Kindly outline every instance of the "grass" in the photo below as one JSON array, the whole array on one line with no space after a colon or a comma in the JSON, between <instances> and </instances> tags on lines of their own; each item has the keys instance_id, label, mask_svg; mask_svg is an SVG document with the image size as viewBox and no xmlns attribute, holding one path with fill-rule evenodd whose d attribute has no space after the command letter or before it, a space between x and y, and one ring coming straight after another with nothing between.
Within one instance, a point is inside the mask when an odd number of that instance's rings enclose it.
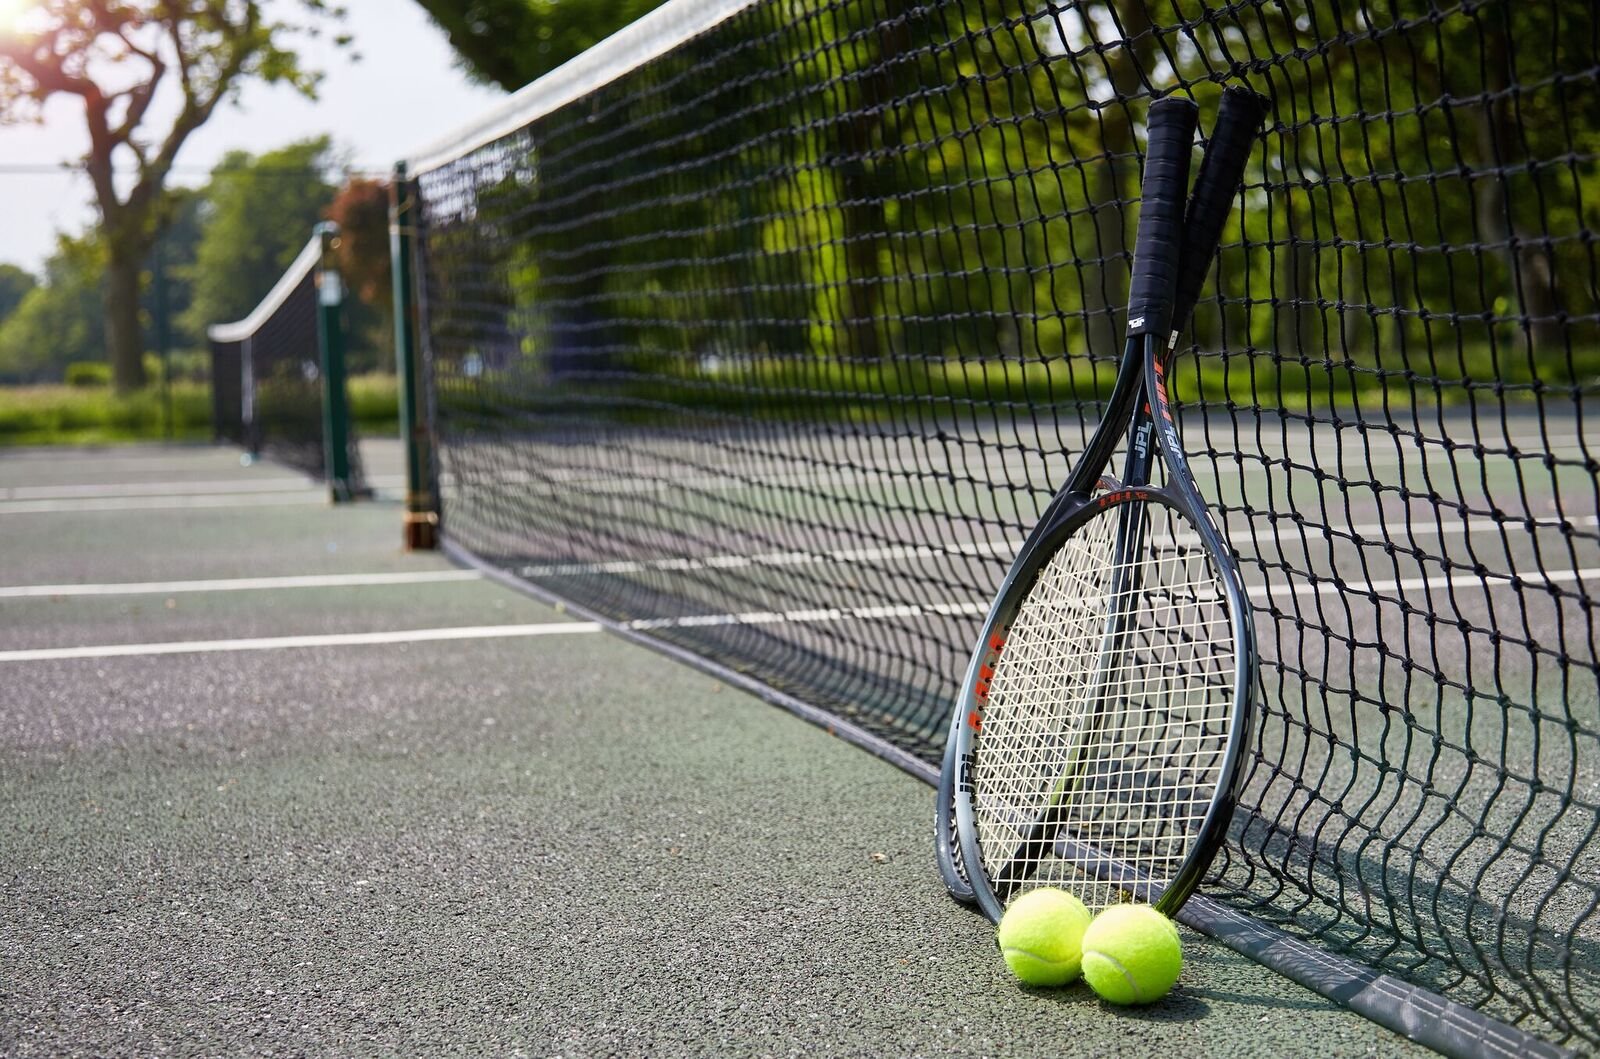
<instances>
[{"instance_id":1,"label":"grass","mask_svg":"<svg viewBox=\"0 0 1600 1059\"><path fill-rule=\"evenodd\" d=\"M0 388L0 445L83 445L145 440L208 440L212 437L210 385L204 382L178 381L171 386L171 427L169 432L166 402L160 386L119 397L107 388L76 387L57 384ZM354 377L349 384L351 407L358 431L373 436L397 433L397 382L393 375L374 374Z\"/></svg>"},{"instance_id":2,"label":"grass","mask_svg":"<svg viewBox=\"0 0 1600 1059\"><path fill-rule=\"evenodd\" d=\"M686 364L676 359L615 365L615 370L558 378L525 378L514 372L504 380L484 379L482 384L503 385L493 406L476 409L482 415L545 413L617 422L681 421L687 413L710 418L869 422L930 412L961 415L975 408L1007 407L1032 415L1106 396L1115 372L1113 363L1058 360L1025 364L1001 359L985 363L937 359L883 364L804 358L756 358L722 364ZM1515 373L1516 358L1500 363L1468 355L1450 380L1414 379L1409 373L1346 361L1233 356L1187 361L1173 375L1180 400L1236 401L1244 405L1325 408L1338 401L1409 403L1430 397L1444 404L1460 404L1473 397L1494 403L1525 404L1542 393L1574 395L1600 387L1600 352L1584 347L1569 368L1563 360L1548 372L1557 379L1540 384ZM211 438L209 385L202 382L175 382L172 389L172 426L169 434L162 394L157 386L123 398L102 387L35 386L0 389L0 444L84 444L159 439L204 440ZM351 411L359 432L370 438L397 434L397 378L387 373L353 376L349 384ZM458 380L443 378L447 400Z\"/></svg>"}]
</instances>

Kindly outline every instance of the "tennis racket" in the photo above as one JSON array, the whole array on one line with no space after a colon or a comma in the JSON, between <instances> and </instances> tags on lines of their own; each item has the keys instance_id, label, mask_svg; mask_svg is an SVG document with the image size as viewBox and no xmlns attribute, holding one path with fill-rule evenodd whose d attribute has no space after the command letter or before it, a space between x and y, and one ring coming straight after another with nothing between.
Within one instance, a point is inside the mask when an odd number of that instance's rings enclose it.
<instances>
[{"instance_id":1,"label":"tennis racket","mask_svg":"<svg viewBox=\"0 0 1600 1059\"><path fill-rule=\"evenodd\" d=\"M1264 113L1264 101L1249 89L1228 89L1185 217L1184 199L1198 108L1174 97L1152 104L1126 347L1106 413L1084 453L1024 544L996 596L964 679L951 726L937 804L939 865L952 896L976 903L995 921L1013 896L1039 885L1064 885L1097 910L1131 895L1172 915L1197 885L1226 833L1249 727L1256 660L1250 614L1237 567L1193 480L1169 406L1165 374L1176 337L1198 297ZM1130 441L1122 482L1102 477L1124 435ZM1162 486L1149 485L1157 452L1166 471Z\"/></svg>"}]
</instances>

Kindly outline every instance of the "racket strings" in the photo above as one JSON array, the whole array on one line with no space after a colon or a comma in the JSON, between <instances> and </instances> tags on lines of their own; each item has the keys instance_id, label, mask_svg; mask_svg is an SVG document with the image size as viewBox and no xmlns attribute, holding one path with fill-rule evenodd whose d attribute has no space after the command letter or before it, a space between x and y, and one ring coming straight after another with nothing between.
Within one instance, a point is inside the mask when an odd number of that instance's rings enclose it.
<instances>
[{"instance_id":1,"label":"racket strings","mask_svg":"<svg viewBox=\"0 0 1600 1059\"><path fill-rule=\"evenodd\" d=\"M1225 760L1233 700L1234 644L1222 586L1208 556L1183 518L1165 505L1117 506L1092 519L1067 540L1041 571L1009 626L980 715L971 764L977 840L987 874L1004 886L1064 885L1095 909L1120 901L1125 890L1150 900L1179 872L1209 810Z\"/></svg>"}]
</instances>

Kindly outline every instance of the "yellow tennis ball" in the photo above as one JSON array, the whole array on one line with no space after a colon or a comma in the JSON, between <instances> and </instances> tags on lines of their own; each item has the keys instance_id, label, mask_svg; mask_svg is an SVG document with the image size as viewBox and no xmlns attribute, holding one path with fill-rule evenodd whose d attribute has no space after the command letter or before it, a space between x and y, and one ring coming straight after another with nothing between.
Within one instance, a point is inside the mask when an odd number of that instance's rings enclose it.
<instances>
[{"instance_id":1,"label":"yellow tennis ball","mask_svg":"<svg viewBox=\"0 0 1600 1059\"><path fill-rule=\"evenodd\" d=\"M1182 967L1181 944L1177 930L1172 921L1148 905L1111 905L1095 917L1082 938L1082 974L1095 993L1108 1002L1121 1005L1150 1003L1166 995L1178 978Z\"/></svg>"},{"instance_id":2,"label":"yellow tennis ball","mask_svg":"<svg viewBox=\"0 0 1600 1059\"><path fill-rule=\"evenodd\" d=\"M1081 940L1091 918L1084 904L1072 894L1058 888L1040 888L1025 893L1010 904L1003 916L998 929L997 940L1008 967L1023 983L1040 986L1061 986L1076 980L1080 975Z\"/></svg>"}]
</instances>

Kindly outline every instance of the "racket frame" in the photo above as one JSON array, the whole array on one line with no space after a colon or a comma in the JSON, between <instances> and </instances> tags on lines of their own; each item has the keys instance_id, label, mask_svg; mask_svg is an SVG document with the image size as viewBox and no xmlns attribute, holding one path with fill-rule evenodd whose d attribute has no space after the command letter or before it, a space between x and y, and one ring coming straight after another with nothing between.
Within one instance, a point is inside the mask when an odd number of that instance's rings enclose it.
<instances>
[{"instance_id":1,"label":"racket frame","mask_svg":"<svg viewBox=\"0 0 1600 1059\"><path fill-rule=\"evenodd\" d=\"M1171 916L1199 884L1225 837L1243 775L1242 758L1250 737L1257 666L1251 611L1236 562L1194 482L1170 406L1165 376L1179 332L1197 299L1267 103L1250 90L1235 86L1224 92L1222 108L1189 207L1178 276L1141 280L1137 261L1133 304L1158 306L1154 321L1130 305L1130 333L1105 413L1080 459L1027 538L996 594L964 677L947 736L936 803L936 847L941 874L953 898L979 907L994 921L1002 915L1005 899L982 868L972 804L972 740L981 717L978 695L1004 642L994 643L997 628L1008 628L1037 576L1065 540L1090 519L1119 506L1128 513L1119 533L1119 557L1134 548L1146 522L1134 512L1151 503L1168 506L1193 528L1220 583L1235 649L1229 735L1210 805L1178 871L1159 891L1132 866L1123 866L1117 884ZM1102 477L1123 437L1132 436L1122 483ZM1061 802L1061 788L1034 830L1047 829L1056 848L1082 846L1070 839L1060 843L1047 822ZM1160 488L1147 485L1156 449L1167 469L1169 482ZM1119 617L1113 612L1108 621L1108 651L1121 651ZM1171 307L1165 318L1147 287L1165 284ZM1155 237L1171 239L1170 202L1164 230ZM1006 891L1025 880L1001 879ZM1103 857L1088 858L1098 865L1112 864ZM1090 496L1097 484L1106 492ZM1187 120L1192 140L1194 118Z\"/></svg>"}]
</instances>

